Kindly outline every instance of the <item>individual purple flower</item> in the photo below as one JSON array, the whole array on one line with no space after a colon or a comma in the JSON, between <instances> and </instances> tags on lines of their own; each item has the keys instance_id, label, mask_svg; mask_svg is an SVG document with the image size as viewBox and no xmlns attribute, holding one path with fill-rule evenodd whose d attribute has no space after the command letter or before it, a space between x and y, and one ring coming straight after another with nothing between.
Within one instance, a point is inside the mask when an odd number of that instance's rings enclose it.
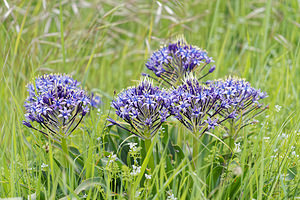
<instances>
[{"instance_id":1,"label":"individual purple flower","mask_svg":"<svg viewBox=\"0 0 300 200\"><path fill-rule=\"evenodd\" d=\"M60 111L60 115L59 113L58 117L63 118L66 120L68 120L69 116L71 116L70 112L72 112L72 110L68 110L65 106L64 108L59 110Z\"/></svg>"},{"instance_id":2,"label":"individual purple flower","mask_svg":"<svg viewBox=\"0 0 300 200\"><path fill-rule=\"evenodd\" d=\"M213 120L212 121L210 117L209 116L207 120L204 121L206 122L208 127L206 128L211 129L215 129L215 126L218 126L218 122L217 124L218 119L217 118Z\"/></svg>"},{"instance_id":3,"label":"individual purple flower","mask_svg":"<svg viewBox=\"0 0 300 200\"><path fill-rule=\"evenodd\" d=\"M101 104L101 100L100 96L98 96L93 93L92 94L90 100L91 98L91 106L96 108L97 107Z\"/></svg>"},{"instance_id":4,"label":"individual purple flower","mask_svg":"<svg viewBox=\"0 0 300 200\"><path fill-rule=\"evenodd\" d=\"M168 92L161 90L157 87L153 86L152 82L145 78L135 87L131 87L119 93L116 99L112 101L112 107L116 110L116 114L126 122L131 128L122 125L111 118L107 119L113 124L111 125L116 125L144 139L149 139L158 131L162 124L170 115L168 107L170 106L170 96Z\"/></svg>"},{"instance_id":5,"label":"individual purple flower","mask_svg":"<svg viewBox=\"0 0 300 200\"><path fill-rule=\"evenodd\" d=\"M175 42L169 44L154 52L146 63L146 67L154 73L156 77L153 79L158 79L163 82L171 86L176 86L182 83L182 82L188 74L196 72L198 68L200 72L209 64L213 62L212 58L208 57L207 53L195 46L190 45L186 43L184 39L180 39ZM208 71L208 72L203 75L199 79L204 77L215 70L215 66L212 66ZM150 75L142 74L146 76L151 77Z\"/></svg>"},{"instance_id":6,"label":"individual purple flower","mask_svg":"<svg viewBox=\"0 0 300 200\"><path fill-rule=\"evenodd\" d=\"M92 94L92 97L87 96L87 93L80 87L80 83L70 77L71 76L56 74L38 76L33 83L28 84L27 88L28 88L29 95L25 102L24 106L26 110L24 125L40 132L49 137L49 133L59 138L70 134L74 131L88 111L90 106L96 105L98 103L91 103L96 100ZM39 130L33 126L34 121L40 124L42 129Z\"/></svg>"}]
</instances>

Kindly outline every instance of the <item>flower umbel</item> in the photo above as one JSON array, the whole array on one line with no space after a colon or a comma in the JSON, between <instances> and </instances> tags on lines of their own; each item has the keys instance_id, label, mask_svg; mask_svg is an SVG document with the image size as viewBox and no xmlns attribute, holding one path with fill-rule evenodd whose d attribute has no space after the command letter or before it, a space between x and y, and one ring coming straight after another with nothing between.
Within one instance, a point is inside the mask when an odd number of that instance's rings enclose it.
<instances>
[{"instance_id":1,"label":"flower umbel","mask_svg":"<svg viewBox=\"0 0 300 200\"><path fill-rule=\"evenodd\" d=\"M146 78L140 82L138 86L129 88L121 92L117 97L112 103L112 107L116 109L116 114L124 120L132 129L130 130L119 123L110 118L108 120L114 125L116 125L144 139L148 139L152 137L158 130L162 124L170 115L168 111L168 107L170 106L170 101L169 94L165 91L161 90L157 87L153 86L153 83Z\"/></svg>"},{"instance_id":2,"label":"flower umbel","mask_svg":"<svg viewBox=\"0 0 300 200\"><path fill-rule=\"evenodd\" d=\"M195 71L198 66L200 71L200 72L209 64L213 62L212 58L208 57L206 52L202 50L195 46L190 45L185 42L183 37L175 42L169 44L154 52L146 64L146 66L149 70L153 71L157 78L158 79L171 86L175 86L182 83L182 82L186 76ZM215 70L215 66L212 66L206 74L202 75L199 79L200 79L207 75ZM143 75L150 76L145 74Z\"/></svg>"},{"instance_id":3,"label":"flower umbel","mask_svg":"<svg viewBox=\"0 0 300 200\"><path fill-rule=\"evenodd\" d=\"M202 134L209 129L213 129L221 123L229 118L229 115L221 116L217 115L228 106L221 98L221 96L217 91L212 88L201 85L198 80L192 77L188 77L182 85L172 91L172 106L169 107L171 114L193 133L200 132Z\"/></svg>"},{"instance_id":4,"label":"flower umbel","mask_svg":"<svg viewBox=\"0 0 300 200\"><path fill-rule=\"evenodd\" d=\"M243 122L234 129L240 129L247 125L252 123L251 119L258 115L262 112L268 107L262 105L264 104L259 103L260 100L266 98L267 96L266 92L262 92L260 89L256 89L251 87L250 83L242 79L239 79L230 77L225 80L220 80L209 82L207 82L207 85L218 94L223 102L221 106L225 107L217 114L222 117L227 116L233 120L230 121L237 122Z\"/></svg>"},{"instance_id":5,"label":"flower umbel","mask_svg":"<svg viewBox=\"0 0 300 200\"><path fill-rule=\"evenodd\" d=\"M32 128L42 133L46 136L49 136L49 133L59 139L61 137L69 135L75 130L82 120L84 116L88 113L91 106L91 98L87 96L86 92L79 87L80 83L70 77L71 76L56 74L38 76L33 83L28 84L27 88L28 88L29 95L25 102L24 106L26 110L26 121L23 121L23 124L30 128ZM41 130L40 130L32 126L34 121L41 125ZM92 105L97 105L97 102Z\"/></svg>"}]
</instances>

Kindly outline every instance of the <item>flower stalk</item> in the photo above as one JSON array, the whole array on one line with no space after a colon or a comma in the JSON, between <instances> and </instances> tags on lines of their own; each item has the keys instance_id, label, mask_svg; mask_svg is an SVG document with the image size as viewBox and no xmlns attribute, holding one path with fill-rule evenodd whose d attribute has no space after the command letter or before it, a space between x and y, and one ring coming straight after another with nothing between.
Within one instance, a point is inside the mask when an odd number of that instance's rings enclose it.
<instances>
[{"instance_id":1,"label":"flower stalk","mask_svg":"<svg viewBox=\"0 0 300 200\"><path fill-rule=\"evenodd\" d=\"M154 157L153 153L153 149L150 148L152 140L151 142L151 138L148 139L146 139L144 140L146 152L148 153L150 150L150 156L148 164L148 168L152 170L150 171L153 172L155 168Z\"/></svg>"}]
</instances>

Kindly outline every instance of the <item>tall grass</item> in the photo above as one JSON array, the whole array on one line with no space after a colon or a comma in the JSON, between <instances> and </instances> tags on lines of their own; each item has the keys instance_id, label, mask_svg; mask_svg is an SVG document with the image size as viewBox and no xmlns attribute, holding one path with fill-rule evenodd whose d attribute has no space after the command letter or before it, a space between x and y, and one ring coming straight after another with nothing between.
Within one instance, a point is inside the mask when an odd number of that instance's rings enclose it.
<instances>
[{"instance_id":1,"label":"tall grass","mask_svg":"<svg viewBox=\"0 0 300 200\"><path fill-rule=\"evenodd\" d=\"M136 191L148 191L152 191L142 198L157 199L166 199L171 191L179 199L287 199L300 198L299 154L300 115L300 6L298 0L280 1L270 0L258 1L250 0L232 1L228 0L194 1L116 1L102 0L86 1L82 0L70 1L29 1L25 0L11 1L5 0L0 3L0 64L2 68L0 78L0 197L27 197L34 194L41 199L54 199L69 196L80 198L96 199L100 196L110 199L122 199L121 195L116 195L117 188L112 186L113 174L102 165L110 152L124 154L129 148L120 144L126 139L133 141L138 139L128 138L129 134L117 129L105 129L107 114L114 116L114 112L110 110L110 103L115 93L139 80L141 72L146 72L144 64L151 52L178 35L183 34L189 43L205 48L216 61L216 71L208 78L213 79L221 78L228 74L245 78L255 87L260 88L268 93L269 109L257 125L243 130L237 142L241 143L241 152L236 154L225 163L220 153L225 147L210 136L203 137L202 141L210 147L200 168L194 171L189 157L192 139L184 128L170 120L162 133L154 139L153 145L156 168L148 185L140 185L140 181L145 182L144 178L139 176L130 183L131 193L123 196L133 199ZM74 163L72 170L65 171L56 163L57 149L40 135L24 127L21 123L24 117L23 103L27 95L26 84L41 73L70 73L86 87L101 95L103 103L100 112L94 111L69 139L69 145L81 151L74 153L75 157L81 159L80 167ZM174 152L169 152L168 145L173 146ZM222 130L217 130L215 134L222 136ZM280 111L275 109L275 105L281 105ZM127 182L121 179L122 184Z\"/></svg>"}]
</instances>

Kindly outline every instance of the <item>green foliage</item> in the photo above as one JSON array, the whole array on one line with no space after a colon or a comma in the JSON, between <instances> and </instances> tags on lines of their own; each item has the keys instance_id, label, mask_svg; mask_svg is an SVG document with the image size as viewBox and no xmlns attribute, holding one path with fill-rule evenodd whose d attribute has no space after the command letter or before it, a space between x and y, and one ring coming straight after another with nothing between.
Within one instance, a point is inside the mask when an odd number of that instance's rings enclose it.
<instances>
[{"instance_id":1,"label":"green foliage","mask_svg":"<svg viewBox=\"0 0 300 200\"><path fill-rule=\"evenodd\" d=\"M299 154L300 115L300 79L299 0L285 1L232 1L228 0L198 1L113 1L105 0L83 1L31 1L21 0L9 1L3 0L0 7L0 64L2 68L0 78L0 198L9 197L19 197L35 199L85 198L90 199L166 199L173 196L179 199L292 199L300 196ZM268 93L269 110L257 118L260 123L241 129L235 137L234 149L230 142L225 129L220 128L198 139L200 149L196 163L191 158L193 138L186 129L170 119L152 142L155 169L150 172L147 168L149 154L141 148L134 154L130 153L129 142L137 143L137 147L143 147L143 141L129 135L126 131L107 126L106 117L115 115L110 108L110 103L115 94L140 79L140 73L146 71L144 64L152 51L159 48L161 42L168 42L181 33L190 43L205 48L214 59L217 67L209 79L222 78L227 74L239 76L247 79L255 88L260 88ZM67 140L69 156L66 161L59 145L51 142L21 124L24 114L23 103L27 95L25 85L38 75L57 72L71 74L86 87L102 96L103 104L100 110L93 110L80 126ZM134 163L142 168L136 177L132 175ZM109 162L113 154L117 156L115 161ZM151 175L151 179L146 179L145 174ZM275 105L281 105L280 111Z\"/></svg>"}]
</instances>

